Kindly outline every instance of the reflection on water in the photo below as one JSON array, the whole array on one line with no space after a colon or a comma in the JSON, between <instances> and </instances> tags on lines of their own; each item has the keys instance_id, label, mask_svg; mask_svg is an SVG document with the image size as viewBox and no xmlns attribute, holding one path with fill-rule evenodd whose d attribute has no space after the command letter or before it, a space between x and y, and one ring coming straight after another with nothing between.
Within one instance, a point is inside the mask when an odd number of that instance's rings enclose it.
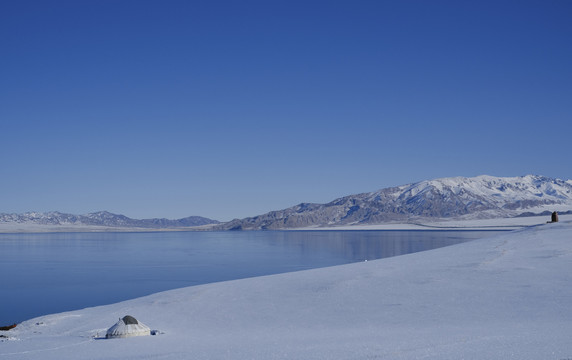
<instances>
[{"instance_id":1,"label":"reflection on water","mask_svg":"<svg viewBox=\"0 0 572 360\"><path fill-rule=\"evenodd\" d=\"M496 232L467 231L253 231L249 232L170 232L148 233L69 233L35 234L0 234L0 286L3 296L0 312L0 327L40 315L111 303L179 287L329 266L382 258L437 248L487 236L493 236Z\"/></svg>"},{"instance_id":2,"label":"reflection on water","mask_svg":"<svg viewBox=\"0 0 572 360\"><path fill-rule=\"evenodd\" d=\"M285 247L298 247L301 252L310 254L327 253L340 257L350 262L355 262L378 259L428 250L472 240L486 236L493 236L496 232L468 231L405 231L397 230L395 231L316 231L278 232L274 235L275 241Z\"/></svg>"}]
</instances>

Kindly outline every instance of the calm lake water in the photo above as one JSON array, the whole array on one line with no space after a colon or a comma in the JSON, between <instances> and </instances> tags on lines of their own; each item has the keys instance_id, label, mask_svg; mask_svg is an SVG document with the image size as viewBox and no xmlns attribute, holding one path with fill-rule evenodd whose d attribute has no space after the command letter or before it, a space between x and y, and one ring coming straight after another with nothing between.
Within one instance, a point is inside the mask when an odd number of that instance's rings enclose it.
<instances>
[{"instance_id":1,"label":"calm lake water","mask_svg":"<svg viewBox=\"0 0 572 360\"><path fill-rule=\"evenodd\" d=\"M147 233L57 233L35 234L0 234L0 286L2 299L0 305L0 327L42 315L113 303L171 289L221 281L331 266L376 259L427 250L497 234L493 231L252 231L248 232L169 232Z\"/></svg>"}]
</instances>

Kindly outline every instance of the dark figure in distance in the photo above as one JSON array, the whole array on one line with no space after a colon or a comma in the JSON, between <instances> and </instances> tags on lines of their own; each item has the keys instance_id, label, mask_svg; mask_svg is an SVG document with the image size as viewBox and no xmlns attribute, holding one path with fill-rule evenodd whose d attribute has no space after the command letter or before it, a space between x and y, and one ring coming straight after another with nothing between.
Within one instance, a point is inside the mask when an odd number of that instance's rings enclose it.
<instances>
[{"instance_id":1,"label":"dark figure in distance","mask_svg":"<svg viewBox=\"0 0 572 360\"><path fill-rule=\"evenodd\" d=\"M551 216L551 221L549 222L555 223L553 222L558 222L558 213L555 211L554 211Z\"/></svg>"}]
</instances>

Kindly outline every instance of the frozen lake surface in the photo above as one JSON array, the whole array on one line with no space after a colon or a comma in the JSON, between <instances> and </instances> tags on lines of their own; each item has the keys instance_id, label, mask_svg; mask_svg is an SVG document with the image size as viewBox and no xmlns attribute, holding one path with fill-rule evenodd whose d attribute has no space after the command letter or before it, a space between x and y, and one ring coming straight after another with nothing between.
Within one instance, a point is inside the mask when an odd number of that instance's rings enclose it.
<instances>
[{"instance_id":1,"label":"frozen lake surface","mask_svg":"<svg viewBox=\"0 0 572 360\"><path fill-rule=\"evenodd\" d=\"M42 315L112 303L166 290L194 285L359 262L433 249L496 234L489 231L259 231L255 232L169 232L147 233L56 233L34 234L0 234L0 285L3 297L0 309L0 327Z\"/></svg>"}]
</instances>

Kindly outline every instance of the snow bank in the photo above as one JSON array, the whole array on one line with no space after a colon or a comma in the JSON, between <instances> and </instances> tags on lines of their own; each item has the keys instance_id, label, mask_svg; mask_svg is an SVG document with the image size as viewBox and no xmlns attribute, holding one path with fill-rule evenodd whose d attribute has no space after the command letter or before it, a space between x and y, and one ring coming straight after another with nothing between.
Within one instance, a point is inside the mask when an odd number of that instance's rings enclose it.
<instances>
[{"instance_id":1,"label":"snow bank","mask_svg":"<svg viewBox=\"0 0 572 360\"><path fill-rule=\"evenodd\" d=\"M390 223L367 225L352 225L325 227L312 227L289 229L290 230L386 230L514 230L526 227L545 224L551 219L550 216L533 216L529 217L523 217L484 219L435 219L431 221L424 220L416 223ZM560 221L572 221L572 215L559 215Z\"/></svg>"},{"instance_id":2,"label":"snow bank","mask_svg":"<svg viewBox=\"0 0 572 360\"><path fill-rule=\"evenodd\" d=\"M500 218L486 218L482 219L460 218L421 218L417 221L407 223L391 222L379 224L363 225L356 224L337 226L314 226L299 228L291 228L283 230L456 230L460 229L467 230L513 230L528 226L543 224L550 220L550 215L541 216ZM190 227L168 228L151 228L117 227L86 225L50 225L30 223L0 222L0 233L40 233L53 232L146 232L212 230L214 224ZM561 221L572 220L572 215L559 215ZM558 206L552 206L551 210L555 210Z\"/></svg>"},{"instance_id":3,"label":"snow bank","mask_svg":"<svg viewBox=\"0 0 572 360\"><path fill-rule=\"evenodd\" d=\"M42 317L25 322L9 332L10 340L0 341L0 358L21 359L135 359L467 359L563 359L572 357L572 307L572 223L548 224L435 250L362 263L178 289L116 304ZM161 335L117 340L98 340L115 321L128 313L159 331Z\"/></svg>"}]
</instances>

